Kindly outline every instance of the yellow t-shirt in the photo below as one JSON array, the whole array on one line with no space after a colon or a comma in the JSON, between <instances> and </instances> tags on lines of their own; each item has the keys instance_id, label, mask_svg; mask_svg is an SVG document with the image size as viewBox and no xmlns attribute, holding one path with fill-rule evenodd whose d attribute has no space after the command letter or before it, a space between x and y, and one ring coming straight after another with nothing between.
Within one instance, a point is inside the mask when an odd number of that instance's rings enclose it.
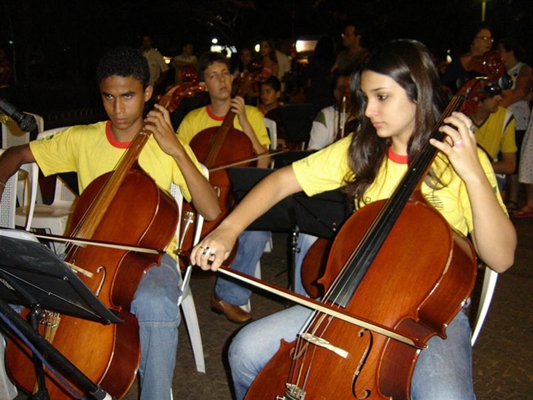
<instances>
[{"instance_id":1,"label":"yellow t-shirt","mask_svg":"<svg viewBox=\"0 0 533 400\"><path fill-rule=\"evenodd\" d=\"M39 140L30 142L31 150L39 166L45 176L57 173L68 172L77 172L80 193L96 178L107 172L114 170L129 144L116 141L110 131L111 121L104 121L90 125L69 127L65 130ZM191 196L183 176L175 160L161 149L154 138L151 135L139 157L139 165L147 174L151 176L160 188L169 191L172 182L179 186L185 199L189 201ZM184 144L184 148L197 167L201 170L198 161L189 146Z\"/></svg>"},{"instance_id":2,"label":"yellow t-shirt","mask_svg":"<svg viewBox=\"0 0 533 400\"><path fill-rule=\"evenodd\" d=\"M205 129L213 127L221 126L225 117L218 117L213 114L209 105L192 111L187 114L181 123L177 131L178 136L185 143L189 144L194 137L200 132ZM263 115L257 108L250 106L245 106L246 115L255 134L258 140L261 144L266 146L270 145L270 139L263 120ZM233 123L234 128L241 131L243 130L240 124L237 116L235 116Z\"/></svg>"},{"instance_id":3,"label":"yellow t-shirt","mask_svg":"<svg viewBox=\"0 0 533 400\"><path fill-rule=\"evenodd\" d=\"M497 159L499 151L506 153L517 153L517 148L515 138L515 121L510 110L508 110L502 107L499 107L497 113L491 113L487 119L479 127L474 124L476 139L479 145L486 151L487 151L493 160Z\"/></svg>"},{"instance_id":4,"label":"yellow t-shirt","mask_svg":"<svg viewBox=\"0 0 533 400\"><path fill-rule=\"evenodd\" d=\"M336 189L346 184L346 180L353 176L348 161L348 151L352 138L352 134L321 150L291 165L298 181L307 195L312 196L327 191ZM449 185L441 189L435 189L424 183L422 187L422 192L429 203L438 210L453 228L465 235L473 229L473 224L471 208L465 184L454 171L452 167L446 169L447 159L440 153L435 161L434 166L441 179ZM376 179L365 193L365 200L367 204L376 201L390 198L395 189L407 170L406 160L400 160L404 157L394 156L394 160L388 157L381 167ZM496 179L491 164L487 157L482 151L478 150L479 157L483 168L496 195L503 209L505 209L497 187ZM365 204L356 204L356 207L361 207Z\"/></svg>"},{"instance_id":5,"label":"yellow t-shirt","mask_svg":"<svg viewBox=\"0 0 533 400\"><path fill-rule=\"evenodd\" d=\"M69 127L65 130L39 140L30 142L30 148L39 166L45 176L65 172L76 172L78 176L78 182L80 193L96 178L114 169L125 152L129 144L117 142L113 137L110 130L111 121L104 121L90 125ZM191 195L181 171L175 160L161 149L154 137L150 136L139 156L138 162L140 167L153 179L160 188L170 192L171 183L178 185L186 201L191 201ZM197 167L201 171L200 166L194 154L188 145L184 144L186 152ZM168 248L169 254L176 256L171 252L175 247L175 238Z\"/></svg>"}]
</instances>

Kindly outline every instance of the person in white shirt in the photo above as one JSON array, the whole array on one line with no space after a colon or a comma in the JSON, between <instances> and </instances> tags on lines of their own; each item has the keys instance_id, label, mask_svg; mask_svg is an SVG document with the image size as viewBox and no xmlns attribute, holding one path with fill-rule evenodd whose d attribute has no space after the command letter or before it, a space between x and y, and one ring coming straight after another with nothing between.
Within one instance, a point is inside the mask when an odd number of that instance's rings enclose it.
<instances>
[{"instance_id":1,"label":"person in white shirt","mask_svg":"<svg viewBox=\"0 0 533 400\"><path fill-rule=\"evenodd\" d=\"M142 37L142 42L140 50L144 57L147 59L149 67L150 73L150 79L149 84L154 87L154 94L158 92L159 86L163 79L166 73L169 69L169 66L166 64L162 55L157 49L153 48L153 42L150 36L146 35Z\"/></svg>"}]
</instances>

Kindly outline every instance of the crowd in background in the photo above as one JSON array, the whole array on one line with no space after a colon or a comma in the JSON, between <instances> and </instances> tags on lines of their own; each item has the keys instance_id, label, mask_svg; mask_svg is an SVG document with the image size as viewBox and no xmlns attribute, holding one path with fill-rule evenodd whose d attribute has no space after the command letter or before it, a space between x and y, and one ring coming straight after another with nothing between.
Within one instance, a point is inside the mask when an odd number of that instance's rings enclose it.
<instances>
[{"instance_id":1,"label":"crowd in background","mask_svg":"<svg viewBox=\"0 0 533 400\"><path fill-rule=\"evenodd\" d=\"M487 75L486 66L489 54L503 65L504 75L490 78L482 85L483 100L471 117L474 121L479 144L490 154L495 171L500 177L499 183L510 213L517 217L533 217L533 190L530 186L533 181L530 177L532 145L530 117L533 94L533 77L531 69L530 39L514 34L505 37L495 38L487 24L473 23L465 27L461 43L455 44L456 52L439 64L442 84L452 97L464 83L477 76ZM313 52L303 57L290 47L286 52L280 51L273 40L266 38L258 40L257 46L244 46L231 55L232 72L235 78L234 95L238 93L241 81L249 73L274 77L263 85L259 80L254 82L244 95L246 104L259 107L264 115L276 121L282 136L281 145L285 145L282 122L277 108L285 104L302 103L311 104L317 119L321 110L335 104L338 112L353 117L353 106L346 110L346 99L335 99L335 85L339 74L354 72L373 47L372 34L364 25L350 21L345 24L341 32L342 46L338 47L336 39L326 35L319 38ZM192 42L184 41L181 54L174 57L168 66L162 67L159 82L166 87L170 85L183 83L192 76L197 60ZM523 182L528 199L523 207L519 207L519 193Z\"/></svg>"}]
</instances>

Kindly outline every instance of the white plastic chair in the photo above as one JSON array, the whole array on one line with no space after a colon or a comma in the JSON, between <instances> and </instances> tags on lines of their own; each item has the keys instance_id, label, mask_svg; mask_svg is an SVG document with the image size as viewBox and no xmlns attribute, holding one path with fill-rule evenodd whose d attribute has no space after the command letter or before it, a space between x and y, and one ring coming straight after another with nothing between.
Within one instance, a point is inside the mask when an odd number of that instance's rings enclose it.
<instances>
[{"instance_id":1,"label":"white plastic chair","mask_svg":"<svg viewBox=\"0 0 533 400\"><path fill-rule=\"evenodd\" d=\"M36 163L22 164L19 174L17 196L19 205L16 209L15 214L15 226L20 227L24 227L25 230L29 231L32 225L36 202L38 195L38 188L36 187L38 184L39 169ZM19 189L22 183L23 190ZM24 174L20 174L23 170Z\"/></svg>"},{"instance_id":2,"label":"white plastic chair","mask_svg":"<svg viewBox=\"0 0 533 400\"><path fill-rule=\"evenodd\" d=\"M269 134L270 140L271 141L270 148L272 150L276 150L277 148L277 125L275 121L271 119L267 118L263 118L266 127Z\"/></svg>"},{"instance_id":3,"label":"white plastic chair","mask_svg":"<svg viewBox=\"0 0 533 400\"><path fill-rule=\"evenodd\" d=\"M16 122L11 118L6 116L5 122L1 124L2 140L2 148L5 149L15 146L29 143L30 139L30 132L21 131ZM19 174L18 200L20 205L22 202L22 197L25 189L23 181L25 177L25 173ZM37 130L38 133L42 132L44 128L44 119L39 115L31 113L26 113L26 114L33 116L36 122Z\"/></svg>"},{"instance_id":4,"label":"white plastic chair","mask_svg":"<svg viewBox=\"0 0 533 400\"><path fill-rule=\"evenodd\" d=\"M202 339L195 305L192 293L190 289L190 282L192 271L192 266L188 265L182 278L182 287L181 285L182 294L178 300L178 304L181 308L183 314L195 360L197 371L204 373L206 372L205 366L205 362ZM194 245L199 242L204 220L202 216L198 215L196 220L195 231L193 242ZM171 184L171 194L175 199L178 205L181 214L183 203L183 198L178 186ZM181 217L176 230L176 235L179 241L181 233ZM206 167L202 165L202 169L206 178L209 173ZM180 270L179 261L177 263L178 272Z\"/></svg>"},{"instance_id":5,"label":"white plastic chair","mask_svg":"<svg viewBox=\"0 0 533 400\"><path fill-rule=\"evenodd\" d=\"M485 265L485 269L482 289L476 317L474 321L472 332L471 344L473 347L478 337L485 319L487 315L493 296L496 284L498 277L498 273L494 271Z\"/></svg>"},{"instance_id":6,"label":"white plastic chair","mask_svg":"<svg viewBox=\"0 0 533 400\"><path fill-rule=\"evenodd\" d=\"M32 171L31 176L36 179L31 179L31 192L36 194L34 201L33 217L29 229L43 229L52 234L57 235L64 235L67 227L70 216L73 212L76 196L59 177L56 178L53 202L49 205L35 202L41 198L38 180L38 170L36 174ZM26 217L25 210L29 208L29 204L24 203L22 208L17 211L16 224L22 226L26 226L23 222ZM40 139L65 129L67 127L62 127L45 131L40 133L37 138ZM60 255L64 250L64 243L55 243L53 246L55 252Z\"/></svg>"},{"instance_id":7,"label":"white plastic chair","mask_svg":"<svg viewBox=\"0 0 533 400\"><path fill-rule=\"evenodd\" d=\"M17 201L17 189L18 171L14 175L9 178L4 187L2 196L0 200L0 227L7 228L15 228L15 213ZM0 153L1 155L5 149L0 149Z\"/></svg>"},{"instance_id":8,"label":"white plastic chair","mask_svg":"<svg viewBox=\"0 0 533 400\"><path fill-rule=\"evenodd\" d=\"M277 142L277 125L275 121L271 119L267 118L263 118L266 127L270 138L271 143L269 147L270 150L276 150L278 145ZM274 168L274 159L272 159L269 166L270 168Z\"/></svg>"}]
</instances>

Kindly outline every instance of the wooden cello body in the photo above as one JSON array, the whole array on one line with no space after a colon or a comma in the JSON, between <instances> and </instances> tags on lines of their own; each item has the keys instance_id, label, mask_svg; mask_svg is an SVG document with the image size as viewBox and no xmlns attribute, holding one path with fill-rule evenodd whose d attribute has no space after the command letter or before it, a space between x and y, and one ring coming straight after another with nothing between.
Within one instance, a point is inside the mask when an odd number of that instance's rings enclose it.
<instances>
[{"instance_id":1,"label":"wooden cello body","mask_svg":"<svg viewBox=\"0 0 533 400\"><path fill-rule=\"evenodd\" d=\"M329 292L326 303L335 308L342 307L346 311L357 316L392 328L395 332L427 342L434 335L445 337L445 328L457 313L468 296L475 281L475 253L467 240L454 232L440 214L430 206L413 203L408 204L375 259L372 267L364 276L355 293L351 296L353 267L349 267L352 249L364 240L365 234L383 208L384 200L368 205L347 220L334 241L328 261L328 269L320 282ZM306 399L409 399L410 378L421 350L328 316L317 314L305 329L308 339L298 339L290 344L283 343L281 349L259 374L247 394L247 399L270 399L288 392L287 384L306 392ZM338 355L330 348L315 344L311 338L318 338L340 350ZM435 251L423 252L422 248L434 240L442 244ZM331 287L342 287L332 296ZM441 266L433 269L427 265ZM417 229L411 229L416 222ZM262 385L268 380L270 385Z\"/></svg>"},{"instance_id":2,"label":"wooden cello body","mask_svg":"<svg viewBox=\"0 0 533 400\"><path fill-rule=\"evenodd\" d=\"M64 260L84 270L85 274L79 276L105 306L115 311L124 323L107 325L63 315L56 326L48 326L48 319L43 320L40 331L43 336L51 339L52 344L90 379L116 398L123 397L134 381L140 360L140 350L137 319L129 312L130 304L138 284L144 273L150 266L160 264L161 254L147 254L88 245L84 247L71 247ZM173 238L179 216L176 203L169 194L159 189L153 180L138 168L135 160L147 139L147 135L138 135L117 170L103 175L92 182L82 193L73 214L69 236L79 238L110 242L163 250ZM9 341L6 353L6 364L12 378L20 388L29 393L36 391L36 380L31 354L17 339ZM67 399L76 398L46 369L46 386L51 399Z\"/></svg>"}]
</instances>

